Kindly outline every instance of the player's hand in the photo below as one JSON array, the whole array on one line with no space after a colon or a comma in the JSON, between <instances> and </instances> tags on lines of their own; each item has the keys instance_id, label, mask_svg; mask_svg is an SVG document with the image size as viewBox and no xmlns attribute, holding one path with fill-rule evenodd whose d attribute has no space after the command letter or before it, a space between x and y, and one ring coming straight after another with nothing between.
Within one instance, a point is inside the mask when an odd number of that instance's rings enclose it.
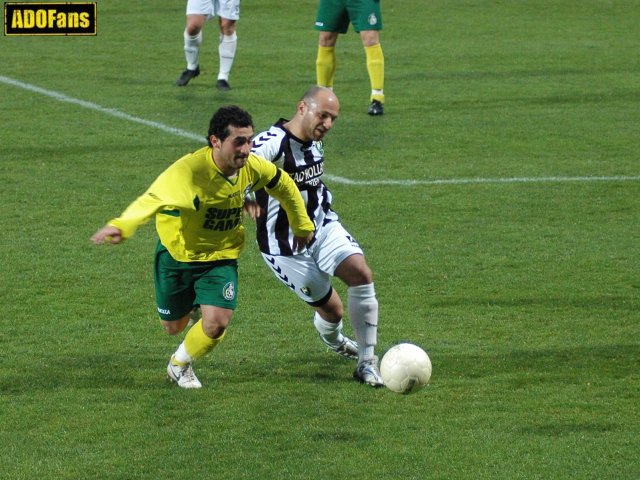
<instances>
[{"instance_id":1,"label":"player's hand","mask_svg":"<svg viewBox=\"0 0 640 480\"><path fill-rule=\"evenodd\" d=\"M244 213L250 217L254 221L262 215L262 211L258 203L253 200L249 200L245 199L245 204L244 202L243 209Z\"/></svg>"},{"instance_id":2,"label":"player's hand","mask_svg":"<svg viewBox=\"0 0 640 480\"><path fill-rule=\"evenodd\" d=\"M315 232L310 232L307 236L301 237L303 236L293 236L293 251L298 253L304 251L310 242L313 240Z\"/></svg>"},{"instance_id":3,"label":"player's hand","mask_svg":"<svg viewBox=\"0 0 640 480\"><path fill-rule=\"evenodd\" d=\"M121 230L113 226L106 225L93 234L90 239L95 244L101 244L107 242L112 244L116 244L121 243L123 239Z\"/></svg>"}]
</instances>

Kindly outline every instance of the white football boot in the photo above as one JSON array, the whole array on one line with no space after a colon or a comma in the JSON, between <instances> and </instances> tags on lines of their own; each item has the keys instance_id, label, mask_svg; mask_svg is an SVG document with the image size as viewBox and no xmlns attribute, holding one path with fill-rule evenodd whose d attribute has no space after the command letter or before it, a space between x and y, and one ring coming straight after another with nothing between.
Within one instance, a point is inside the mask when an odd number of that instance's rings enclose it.
<instances>
[{"instance_id":1,"label":"white football boot","mask_svg":"<svg viewBox=\"0 0 640 480\"><path fill-rule=\"evenodd\" d=\"M344 335L342 341L335 343L330 342L326 338L321 335L319 335L320 338L325 345L334 352L339 355L345 358L352 359L358 359L358 346L356 342L345 336Z\"/></svg>"},{"instance_id":2,"label":"white football boot","mask_svg":"<svg viewBox=\"0 0 640 480\"><path fill-rule=\"evenodd\" d=\"M377 388L384 386L384 382L381 376L378 366L378 357L375 356L361 361L358 365L353 374L353 377L360 382Z\"/></svg>"},{"instance_id":3,"label":"white football boot","mask_svg":"<svg viewBox=\"0 0 640 480\"><path fill-rule=\"evenodd\" d=\"M189 389L198 389L202 387L201 383L198 379L193 371L191 364L188 364L184 366L173 365L171 361L170 361L167 367L167 372L168 378L182 388Z\"/></svg>"}]
</instances>

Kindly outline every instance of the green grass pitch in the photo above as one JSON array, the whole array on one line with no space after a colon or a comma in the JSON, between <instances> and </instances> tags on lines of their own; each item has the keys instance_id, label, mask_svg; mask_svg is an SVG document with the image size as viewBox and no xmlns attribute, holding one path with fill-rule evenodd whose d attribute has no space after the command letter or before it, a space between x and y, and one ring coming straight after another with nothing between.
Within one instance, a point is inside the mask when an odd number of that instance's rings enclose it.
<instances>
[{"instance_id":1,"label":"green grass pitch","mask_svg":"<svg viewBox=\"0 0 640 480\"><path fill-rule=\"evenodd\" d=\"M640 46L638 1L384 1L382 42L386 64L386 112L380 119L366 115L369 88L361 43L353 31L339 39L336 90L343 112L326 142L328 181L344 224L362 244L374 273L380 306L379 355L400 340L414 341L429 351L434 371L429 386L410 397L364 387L350 380L353 365L323 349L310 322L310 310L271 277L251 238L240 262L240 303L225 342L195 367L204 389L184 392L165 381L165 363L179 340L163 334L154 312L151 262L156 232L148 224L123 246L92 247L88 236L132 201L170 162L199 146L214 109L235 102L252 112L258 131L293 113L296 100L315 79L315 1L243 0L238 50L227 93L216 92L217 34L215 23L207 24L201 58L202 75L184 89L173 84L183 67L184 1L99 1L96 37L0 37L0 243L2 326L0 330L0 479L57 479L557 479L639 479L640 329Z\"/></svg>"}]
</instances>

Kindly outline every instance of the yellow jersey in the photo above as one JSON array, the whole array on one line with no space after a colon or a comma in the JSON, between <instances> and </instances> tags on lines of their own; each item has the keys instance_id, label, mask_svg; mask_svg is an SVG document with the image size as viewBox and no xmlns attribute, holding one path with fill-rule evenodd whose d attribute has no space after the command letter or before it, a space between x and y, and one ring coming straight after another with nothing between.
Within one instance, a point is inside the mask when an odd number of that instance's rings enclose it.
<instances>
[{"instance_id":1,"label":"yellow jersey","mask_svg":"<svg viewBox=\"0 0 640 480\"><path fill-rule=\"evenodd\" d=\"M285 209L294 234L298 236L305 236L314 231L314 226L307 214L303 199L293 180L272 163L252 153L248 157L246 164L233 178L226 177L213 161L212 147L204 147L179 159L158 176L145 193L128 206L122 214L107 223L121 230L124 239L132 236L138 227L155 215L157 231L161 242L175 260L183 262L204 262L238 258L245 242L245 235L243 223L243 208L245 197L248 193L264 188L280 202Z\"/></svg>"}]
</instances>

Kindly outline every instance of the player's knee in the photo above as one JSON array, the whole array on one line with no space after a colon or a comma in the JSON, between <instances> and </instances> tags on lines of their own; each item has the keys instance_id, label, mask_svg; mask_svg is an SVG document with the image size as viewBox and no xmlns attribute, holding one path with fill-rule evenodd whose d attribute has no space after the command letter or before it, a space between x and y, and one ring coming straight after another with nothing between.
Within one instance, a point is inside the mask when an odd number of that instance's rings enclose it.
<instances>
[{"instance_id":1,"label":"player's knee","mask_svg":"<svg viewBox=\"0 0 640 480\"><path fill-rule=\"evenodd\" d=\"M189 319L188 315L178 320L172 321L162 321L163 328L167 334L172 336L177 335L182 332L188 323Z\"/></svg>"},{"instance_id":2,"label":"player's knee","mask_svg":"<svg viewBox=\"0 0 640 480\"><path fill-rule=\"evenodd\" d=\"M220 22L220 31L223 35L228 36L232 36L236 31L236 22L232 20L228 20L226 19Z\"/></svg>"},{"instance_id":3,"label":"player's knee","mask_svg":"<svg viewBox=\"0 0 640 480\"><path fill-rule=\"evenodd\" d=\"M366 283L368 284L373 282L373 275L372 271L368 265L368 264L365 263L364 267L365 269L364 275L366 278Z\"/></svg>"},{"instance_id":4,"label":"player's knee","mask_svg":"<svg viewBox=\"0 0 640 480\"><path fill-rule=\"evenodd\" d=\"M189 36L193 37L197 36L200 32L202 28L198 25L188 24L186 28L186 31Z\"/></svg>"},{"instance_id":5,"label":"player's knee","mask_svg":"<svg viewBox=\"0 0 640 480\"><path fill-rule=\"evenodd\" d=\"M216 339L220 338L225 332L227 328L226 326L216 325L214 326L208 326L207 328L203 328L203 329L205 333L209 338Z\"/></svg>"},{"instance_id":6,"label":"player's knee","mask_svg":"<svg viewBox=\"0 0 640 480\"><path fill-rule=\"evenodd\" d=\"M174 325L170 324L164 324L163 326L166 334L173 336L176 335L180 333L180 330L175 327Z\"/></svg>"},{"instance_id":7,"label":"player's knee","mask_svg":"<svg viewBox=\"0 0 640 480\"><path fill-rule=\"evenodd\" d=\"M360 32L362 42L365 47L369 47L374 46L380 43L379 31L371 30L369 31L364 31Z\"/></svg>"},{"instance_id":8,"label":"player's knee","mask_svg":"<svg viewBox=\"0 0 640 480\"><path fill-rule=\"evenodd\" d=\"M336 45L338 34L334 32L325 32L321 31L319 37L319 46L326 47L332 47Z\"/></svg>"},{"instance_id":9,"label":"player's knee","mask_svg":"<svg viewBox=\"0 0 640 480\"><path fill-rule=\"evenodd\" d=\"M352 268L350 270L345 276L345 280L346 284L350 287L365 285L373 283L373 274L371 270L366 263L362 262L363 263L358 264Z\"/></svg>"},{"instance_id":10,"label":"player's knee","mask_svg":"<svg viewBox=\"0 0 640 480\"><path fill-rule=\"evenodd\" d=\"M219 338L223 335L227 328L229 323L228 319L224 318L207 318L203 315L203 322L202 327L205 334L210 338L214 339Z\"/></svg>"}]
</instances>

